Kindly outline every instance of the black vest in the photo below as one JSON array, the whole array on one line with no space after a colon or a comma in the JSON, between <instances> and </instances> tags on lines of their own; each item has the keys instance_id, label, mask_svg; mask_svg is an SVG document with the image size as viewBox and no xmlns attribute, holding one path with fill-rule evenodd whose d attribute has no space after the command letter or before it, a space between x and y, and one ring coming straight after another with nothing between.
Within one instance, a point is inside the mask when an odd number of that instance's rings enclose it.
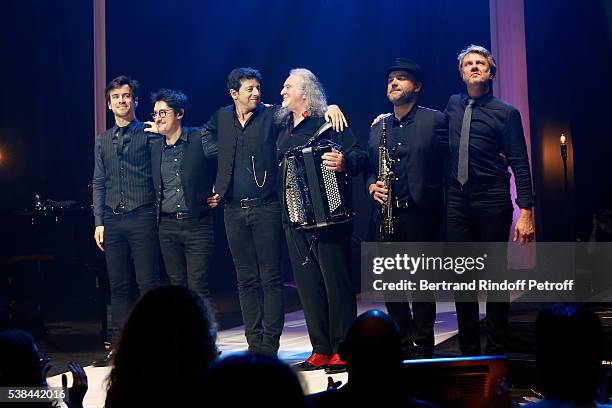
<instances>
[{"instance_id":1,"label":"black vest","mask_svg":"<svg viewBox=\"0 0 612 408\"><path fill-rule=\"evenodd\" d=\"M180 178L185 198L185 202L190 212L193 217L200 217L205 215L209 212L210 208L205 200L212 195L212 191L217 164L213 158L208 158L204 155L202 143L202 137L204 137L200 128L188 128L184 127L183 132L188 132L187 137L187 142L183 147L183 154L180 171ZM163 138L153 142L152 151L153 181L155 186L157 207L159 212L163 198L163 188L161 174L161 160L163 149Z\"/></svg>"},{"instance_id":2,"label":"black vest","mask_svg":"<svg viewBox=\"0 0 612 408\"><path fill-rule=\"evenodd\" d=\"M255 152L254 161L255 172L261 179L266 172L267 176L260 199L276 195L278 164L276 160L276 140L278 136L277 131L274 125L273 108L260 105L256 114L248 125L245 134L250 151ZM218 157L219 162L215 186L215 191L222 197L228 193L233 177L233 173L237 141L234 118L235 105L230 105L220 109L216 112L217 118ZM233 197L239 199L245 197Z\"/></svg>"},{"instance_id":3,"label":"black vest","mask_svg":"<svg viewBox=\"0 0 612 408\"><path fill-rule=\"evenodd\" d=\"M129 212L141 206L154 203L155 195L151 175L151 155L149 143L149 135L144 132L142 123L135 121L129 124L129 129L125 132L130 134L125 140L123 147L119 145L117 138L113 138L113 132L117 131L116 126L100 134L101 155L105 171L105 205L114 209L122 202Z\"/></svg>"}]
</instances>

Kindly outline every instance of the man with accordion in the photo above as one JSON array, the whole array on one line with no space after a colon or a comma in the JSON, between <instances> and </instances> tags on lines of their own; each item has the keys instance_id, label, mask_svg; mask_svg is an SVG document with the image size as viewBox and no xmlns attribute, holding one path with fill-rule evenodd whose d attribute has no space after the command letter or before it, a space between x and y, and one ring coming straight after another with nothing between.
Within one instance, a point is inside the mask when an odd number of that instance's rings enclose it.
<instances>
[{"instance_id":1,"label":"man with accordion","mask_svg":"<svg viewBox=\"0 0 612 408\"><path fill-rule=\"evenodd\" d=\"M380 228L378 238L382 241L407 242L434 242L438 240L443 199L442 186L444 153L448 147L448 130L444 113L417 105L417 100L426 79L419 65L413 61L405 58L397 58L387 72L387 97L394 107L393 114L381 115L382 119L372 127L368 144L369 166L366 172L366 184L371 197L383 207L378 220ZM404 358L428 358L432 356L434 346L435 300L432 296L426 297L412 303L412 312L408 301L393 301L386 295L386 306L389 314L399 327ZM383 166L378 165L383 158Z\"/></svg>"},{"instance_id":2,"label":"man with accordion","mask_svg":"<svg viewBox=\"0 0 612 408\"><path fill-rule=\"evenodd\" d=\"M337 133L327 125L323 117L327 105L324 90L314 74L307 69L293 69L281 89L282 107L277 113L276 120L283 126L277 144L281 169L279 194L283 208L283 221L288 248L313 350L312 355L296 367L305 370L325 369L329 373L344 371L345 363L338 355L338 345L356 316L356 303L350 275L350 250L352 226L352 216L350 198L350 177L361 172L367 162L367 154L357 145L357 140L349 128Z\"/></svg>"}]
</instances>

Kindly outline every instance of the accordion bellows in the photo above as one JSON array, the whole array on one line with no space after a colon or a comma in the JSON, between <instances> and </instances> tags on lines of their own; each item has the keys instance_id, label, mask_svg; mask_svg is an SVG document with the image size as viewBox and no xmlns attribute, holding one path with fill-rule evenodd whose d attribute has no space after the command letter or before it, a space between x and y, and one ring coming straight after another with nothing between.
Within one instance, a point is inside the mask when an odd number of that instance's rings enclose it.
<instances>
[{"instance_id":1,"label":"accordion bellows","mask_svg":"<svg viewBox=\"0 0 612 408\"><path fill-rule=\"evenodd\" d=\"M320 144L312 146L302 146L288 151L284 157L283 192L283 197L289 223L297 229L321 228L330 225L349 221L353 215L350 206L350 177L344 172L336 172L327 170L321 157L324 153L330 152L334 147L340 151L341 147L330 141L324 141Z\"/></svg>"}]
</instances>

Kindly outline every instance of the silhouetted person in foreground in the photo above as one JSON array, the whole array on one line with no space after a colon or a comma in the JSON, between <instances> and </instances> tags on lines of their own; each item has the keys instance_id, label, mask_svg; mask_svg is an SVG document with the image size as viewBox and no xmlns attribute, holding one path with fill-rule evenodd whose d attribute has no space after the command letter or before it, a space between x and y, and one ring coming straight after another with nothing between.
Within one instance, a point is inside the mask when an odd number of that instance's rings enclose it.
<instances>
[{"instance_id":1,"label":"silhouetted person in foreground","mask_svg":"<svg viewBox=\"0 0 612 408\"><path fill-rule=\"evenodd\" d=\"M218 399L228 406L242 407L253 406L254 401L265 407L285 407L298 408L304 406L303 392L297 377L291 368L275 357L255 354L239 354L227 357L212 365L204 379L204 390L203 395L211 396L216 395Z\"/></svg>"},{"instance_id":2,"label":"silhouetted person in foreground","mask_svg":"<svg viewBox=\"0 0 612 408\"><path fill-rule=\"evenodd\" d=\"M404 390L400 374L402 360L400 335L394 322L387 314L378 310L370 310L359 316L350 327L344 340L339 347L339 353L346 362L348 377L347 384L337 389L333 389L306 397L309 406L320 407L361 406L370 402L376 406L435 407L432 404L412 398Z\"/></svg>"},{"instance_id":3,"label":"silhouetted person in foreground","mask_svg":"<svg viewBox=\"0 0 612 408\"><path fill-rule=\"evenodd\" d=\"M138 302L129 316L122 330L113 359L113 368L109 376L105 408L147 406L186 406L192 401L201 401L202 397L198 386L205 371L218 354L216 346L216 329L205 302L198 294L184 287L172 286L165 286L147 292Z\"/></svg>"},{"instance_id":4,"label":"silhouetted person in foreground","mask_svg":"<svg viewBox=\"0 0 612 408\"><path fill-rule=\"evenodd\" d=\"M0 387L9 387L13 388L34 387L48 388L46 376L50 368L49 359L38 348L30 334L21 330L8 330L0 333ZM83 369L77 363L69 363L69 369L74 377L73 386L69 389L68 408L82 408L82 402L88 388L86 375ZM14 402L2 402L1 407L14 407L22 408L35 407L53 407L58 405L52 402Z\"/></svg>"},{"instance_id":5,"label":"silhouetted person in foreground","mask_svg":"<svg viewBox=\"0 0 612 408\"><path fill-rule=\"evenodd\" d=\"M541 384L544 397L542 401L527 406L530 407L565 407L569 408L582 407L595 407L595 400L602 378L601 362L602 354L602 327L598 317L591 311L575 306L558 304L541 310L536 321L536 338L537 344L536 361L541 380ZM610 405L596 405L601 407Z\"/></svg>"}]
</instances>

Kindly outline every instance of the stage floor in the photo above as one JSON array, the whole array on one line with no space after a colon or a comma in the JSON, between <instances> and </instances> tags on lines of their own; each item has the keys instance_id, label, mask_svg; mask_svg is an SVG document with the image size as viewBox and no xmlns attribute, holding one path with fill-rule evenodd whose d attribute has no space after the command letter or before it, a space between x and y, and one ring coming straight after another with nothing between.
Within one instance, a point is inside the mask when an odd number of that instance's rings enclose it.
<instances>
[{"instance_id":1,"label":"stage floor","mask_svg":"<svg viewBox=\"0 0 612 408\"><path fill-rule=\"evenodd\" d=\"M280 343L279 358L289 364L301 361L308 357L312 351L306 328L303 312L301 310L286 314L284 328ZM105 380L110 370L109 367L98 368L90 366L84 368L88 376L89 389L85 397L84 404L87 408L103 407L105 396ZM454 303L438 302L435 329L435 344L443 342L457 333L457 326ZM218 346L222 353L222 357L245 351L247 347L243 325L231 329L220 331L218 335ZM298 374L305 394L313 393L325 390L327 383L327 376L322 369ZM386 310L383 303L369 303L359 302L358 307L359 314L371 309ZM61 374L48 378L49 386L56 387L61 385ZM333 375L333 380L346 382L347 373ZM72 382L69 373L69 386Z\"/></svg>"}]
</instances>

